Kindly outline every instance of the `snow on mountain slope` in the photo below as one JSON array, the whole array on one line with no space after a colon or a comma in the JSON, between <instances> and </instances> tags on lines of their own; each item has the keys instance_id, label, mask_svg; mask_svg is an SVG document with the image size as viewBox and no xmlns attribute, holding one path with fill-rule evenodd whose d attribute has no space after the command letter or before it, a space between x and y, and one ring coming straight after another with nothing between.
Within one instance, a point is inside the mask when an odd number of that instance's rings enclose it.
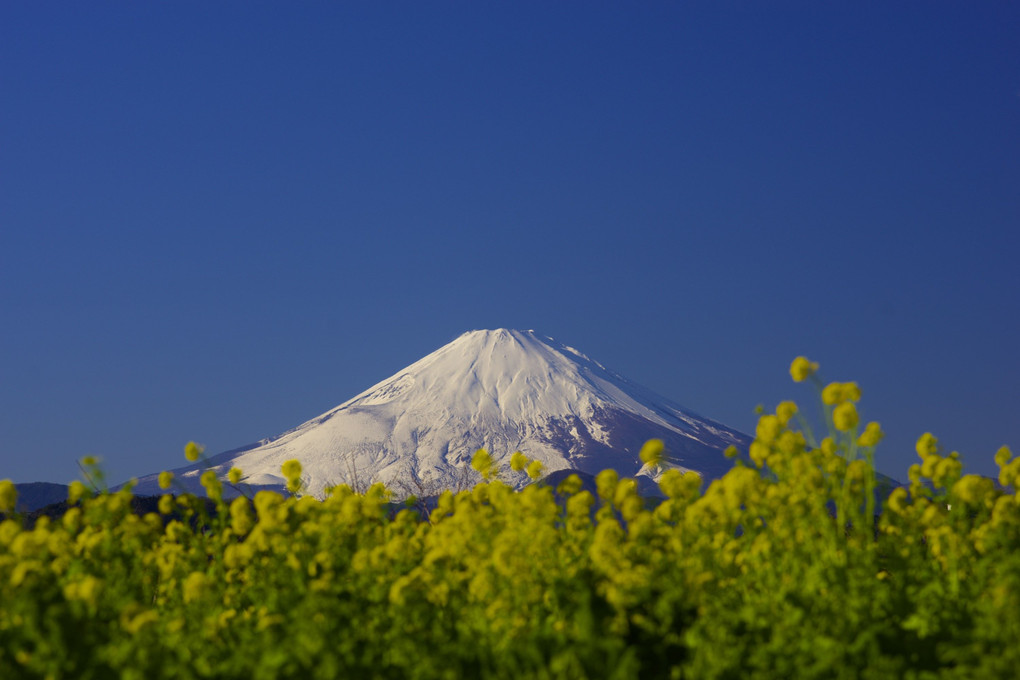
<instances>
[{"instance_id":1,"label":"snow on mountain slope","mask_svg":"<svg viewBox=\"0 0 1020 680\"><path fill-rule=\"evenodd\" d=\"M676 466L712 479L721 476L732 464L721 452L732 443L745 452L750 440L747 436L703 418L610 371L574 349L532 332L500 329L469 332L339 406L275 438L214 456L209 462L222 477L233 466L241 468L252 488L281 486L280 465L293 457L301 461L310 493L319 493L327 485L343 483L362 486L371 481L383 481L398 493L417 489L432 492L457 486L472 478L467 469L474 451L483 446L504 466L516 450L543 462L546 470L577 469L591 473L614 467L621 475L633 476L643 469L637 453L649 438L661 438ZM197 481L202 466L194 465L174 471L190 490L200 490ZM159 493L155 474L140 479L136 493ZM523 486L526 478L507 480Z\"/></svg>"}]
</instances>

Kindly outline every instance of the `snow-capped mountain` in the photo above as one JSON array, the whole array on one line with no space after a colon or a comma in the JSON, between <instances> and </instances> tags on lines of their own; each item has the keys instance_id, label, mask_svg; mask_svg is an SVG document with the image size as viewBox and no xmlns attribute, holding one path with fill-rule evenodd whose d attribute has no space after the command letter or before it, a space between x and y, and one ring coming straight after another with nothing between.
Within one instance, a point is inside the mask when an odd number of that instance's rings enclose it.
<instances>
[{"instance_id":1,"label":"snow-capped mountain","mask_svg":"<svg viewBox=\"0 0 1020 680\"><path fill-rule=\"evenodd\" d=\"M516 450L542 462L547 472L571 468L594 474L609 467L626 476L646 474L638 455L645 440L661 438L675 467L695 471L709 479L721 476L732 464L721 452L731 444L746 452L750 437L701 417L603 367L576 350L530 331L498 329L469 332L333 409L281 435L214 456L208 461L223 478L232 466L242 469L245 483L254 488L282 486L281 464L289 458L301 461L308 490L318 494L326 486L343 483L364 487L370 481L383 481L399 495L456 488L476 479L468 464L476 450L483 447L504 467ZM173 471L188 490L201 491L197 481L203 465L193 465ZM135 493L160 493L155 474L140 479ZM523 475L506 474L507 482L521 486L529 480Z\"/></svg>"}]
</instances>

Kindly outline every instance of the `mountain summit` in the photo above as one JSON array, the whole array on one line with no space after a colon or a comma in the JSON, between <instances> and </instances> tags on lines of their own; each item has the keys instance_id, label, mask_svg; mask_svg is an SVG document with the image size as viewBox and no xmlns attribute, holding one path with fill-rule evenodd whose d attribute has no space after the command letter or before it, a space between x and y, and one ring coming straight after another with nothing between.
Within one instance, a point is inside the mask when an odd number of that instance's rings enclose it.
<instances>
[{"instance_id":1,"label":"mountain summit","mask_svg":"<svg viewBox=\"0 0 1020 680\"><path fill-rule=\"evenodd\" d=\"M280 465L288 459L300 460L309 491L316 494L329 485L343 483L359 486L378 480L399 491L437 490L463 485L472 456L478 448L486 448L497 462L505 466L515 450L541 462L547 472L571 468L593 474L610 467L629 477L643 470L638 454L645 440L661 438L674 466L716 479L732 466L722 451L731 444L745 451L750 439L745 435L697 415L607 369L575 349L530 331L500 329L471 331L324 414L274 438L212 457L209 462L223 477L233 465L245 472L244 482L254 487L281 486ZM190 489L198 490L199 464L175 470L177 478ZM136 493L159 493L154 474L140 479Z\"/></svg>"}]
</instances>

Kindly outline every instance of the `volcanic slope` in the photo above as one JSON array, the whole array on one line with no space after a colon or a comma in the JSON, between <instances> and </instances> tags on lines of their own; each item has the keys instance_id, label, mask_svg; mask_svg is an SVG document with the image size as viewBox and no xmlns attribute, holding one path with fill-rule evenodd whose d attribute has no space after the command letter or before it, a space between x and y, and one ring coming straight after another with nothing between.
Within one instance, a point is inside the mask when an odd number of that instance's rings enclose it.
<instances>
[{"instance_id":1,"label":"volcanic slope","mask_svg":"<svg viewBox=\"0 0 1020 680\"><path fill-rule=\"evenodd\" d=\"M730 444L745 452L750 441L746 435L701 417L603 367L575 349L529 331L499 329L468 332L343 404L276 437L211 457L208 462L222 479L234 465L242 470L251 489L282 486L281 464L288 459L300 460L308 492L319 494L328 486L343 483L362 488L374 480L386 483L398 495L436 493L443 489L464 487L478 478L468 466L476 449L485 448L504 469L515 450L542 462L547 473L569 468L594 474L609 467L626 476L649 475L637 455L646 440L662 438L673 467L697 472L707 479L720 477L733 464L722 452ZM203 466L199 464L174 470L177 480L190 490L199 492L198 478ZM155 474L140 479L135 493L160 493ZM506 473L506 481L519 487L528 482L525 475Z\"/></svg>"}]
</instances>

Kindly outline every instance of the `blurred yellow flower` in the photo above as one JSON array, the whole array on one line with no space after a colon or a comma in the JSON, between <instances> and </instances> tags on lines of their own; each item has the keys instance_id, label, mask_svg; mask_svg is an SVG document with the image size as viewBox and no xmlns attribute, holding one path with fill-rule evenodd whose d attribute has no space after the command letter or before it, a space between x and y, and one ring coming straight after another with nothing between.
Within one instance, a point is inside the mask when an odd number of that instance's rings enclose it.
<instances>
[{"instance_id":1,"label":"blurred yellow flower","mask_svg":"<svg viewBox=\"0 0 1020 680\"><path fill-rule=\"evenodd\" d=\"M798 356L792 362L790 368L790 372L792 379L796 382L802 382L817 371L819 366L816 362L812 362L803 356Z\"/></svg>"},{"instance_id":2,"label":"blurred yellow flower","mask_svg":"<svg viewBox=\"0 0 1020 680\"><path fill-rule=\"evenodd\" d=\"M859 437L857 442L858 446L865 447L875 447L884 436L884 435L878 423L874 422L869 422Z\"/></svg>"},{"instance_id":3,"label":"blurred yellow flower","mask_svg":"<svg viewBox=\"0 0 1020 680\"><path fill-rule=\"evenodd\" d=\"M218 478L214 470L208 469L201 474L200 482L205 489L208 497L216 501L222 500L222 483Z\"/></svg>"},{"instance_id":4,"label":"blurred yellow flower","mask_svg":"<svg viewBox=\"0 0 1020 680\"><path fill-rule=\"evenodd\" d=\"M158 484L160 488L164 490L169 489L172 483L174 476L172 472L164 471L159 474L158 479Z\"/></svg>"},{"instance_id":5,"label":"blurred yellow flower","mask_svg":"<svg viewBox=\"0 0 1020 680\"><path fill-rule=\"evenodd\" d=\"M649 439L642 447L639 453L640 460L645 464L653 467L662 463L664 459L664 442L660 439Z\"/></svg>"},{"instance_id":6,"label":"blurred yellow flower","mask_svg":"<svg viewBox=\"0 0 1020 680\"><path fill-rule=\"evenodd\" d=\"M17 490L13 482L8 479L0 480L0 512L7 513L13 512L15 509L18 495Z\"/></svg>"},{"instance_id":7,"label":"blurred yellow flower","mask_svg":"<svg viewBox=\"0 0 1020 680\"><path fill-rule=\"evenodd\" d=\"M242 471L236 467L232 467L228 473L228 480L232 485L236 485L240 483L242 476Z\"/></svg>"},{"instance_id":8,"label":"blurred yellow flower","mask_svg":"<svg viewBox=\"0 0 1020 680\"><path fill-rule=\"evenodd\" d=\"M133 616L122 616L121 621L122 627L128 632L132 634L136 634L147 625L157 622L159 618L157 610L147 609Z\"/></svg>"},{"instance_id":9,"label":"blurred yellow flower","mask_svg":"<svg viewBox=\"0 0 1020 680\"><path fill-rule=\"evenodd\" d=\"M894 513L901 514L905 511L908 498L908 493L906 489L902 487L900 487L893 490L888 497L887 505Z\"/></svg>"},{"instance_id":10,"label":"blurred yellow flower","mask_svg":"<svg viewBox=\"0 0 1020 680\"><path fill-rule=\"evenodd\" d=\"M777 416L769 414L770 415L762 415L759 419L756 430L757 439L761 442L767 444L773 442L779 435L782 430L782 424Z\"/></svg>"},{"instance_id":11,"label":"blurred yellow flower","mask_svg":"<svg viewBox=\"0 0 1020 680\"><path fill-rule=\"evenodd\" d=\"M769 447L757 441L751 443L748 454L757 467L763 467L770 452Z\"/></svg>"},{"instance_id":12,"label":"blurred yellow flower","mask_svg":"<svg viewBox=\"0 0 1020 680\"><path fill-rule=\"evenodd\" d=\"M517 472L523 471L527 466L529 461L525 455L522 452L518 451L511 456L510 466L512 471Z\"/></svg>"},{"instance_id":13,"label":"blurred yellow flower","mask_svg":"<svg viewBox=\"0 0 1020 680\"><path fill-rule=\"evenodd\" d=\"M978 475L971 474L961 477L953 486L951 491L953 495L965 503L972 505L978 505L983 504L986 499L990 499L994 496L995 488L992 480Z\"/></svg>"},{"instance_id":14,"label":"blurred yellow flower","mask_svg":"<svg viewBox=\"0 0 1020 680\"><path fill-rule=\"evenodd\" d=\"M852 402L848 401L838 404L833 412L833 423L837 430L846 432L852 430L857 426L859 418L856 408Z\"/></svg>"},{"instance_id":15,"label":"blurred yellow flower","mask_svg":"<svg viewBox=\"0 0 1020 680\"><path fill-rule=\"evenodd\" d=\"M923 459L933 455L937 453L937 446L938 440L929 432L925 432L917 441L915 448L918 455Z\"/></svg>"},{"instance_id":16,"label":"blurred yellow flower","mask_svg":"<svg viewBox=\"0 0 1020 680\"><path fill-rule=\"evenodd\" d=\"M281 471L286 479L289 480L300 478L303 469L301 463L294 458L283 463L281 467Z\"/></svg>"},{"instance_id":17,"label":"blurred yellow flower","mask_svg":"<svg viewBox=\"0 0 1020 680\"><path fill-rule=\"evenodd\" d=\"M73 582L65 585L63 591L66 598L70 600L78 600L89 604L94 605L103 588L103 582L99 579L91 575L87 575L79 581Z\"/></svg>"},{"instance_id":18,"label":"blurred yellow flower","mask_svg":"<svg viewBox=\"0 0 1020 680\"><path fill-rule=\"evenodd\" d=\"M188 575L183 585L183 598L186 603L192 602L201 598L208 588L209 584L208 576L201 572L193 572Z\"/></svg>"},{"instance_id":19,"label":"blurred yellow flower","mask_svg":"<svg viewBox=\"0 0 1020 680\"><path fill-rule=\"evenodd\" d=\"M836 405L846 401L857 402L861 399L861 392L859 386L854 382L843 383L837 382L833 382L823 388L822 395L822 399L825 404L830 405Z\"/></svg>"},{"instance_id":20,"label":"blurred yellow flower","mask_svg":"<svg viewBox=\"0 0 1020 680\"><path fill-rule=\"evenodd\" d=\"M613 497L619 478L618 473L612 469L604 469L596 475L596 487L598 495L604 499L609 499Z\"/></svg>"},{"instance_id":21,"label":"blurred yellow flower","mask_svg":"<svg viewBox=\"0 0 1020 680\"><path fill-rule=\"evenodd\" d=\"M186 459L193 462L198 460L205 448L192 441L185 446L185 455Z\"/></svg>"},{"instance_id":22,"label":"blurred yellow flower","mask_svg":"<svg viewBox=\"0 0 1020 680\"><path fill-rule=\"evenodd\" d=\"M471 461L471 467L487 479L491 472L494 462L490 454L484 448L480 448L474 454Z\"/></svg>"},{"instance_id":23,"label":"blurred yellow flower","mask_svg":"<svg viewBox=\"0 0 1020 680\"><path fill-rule=\"evenodd\" d=\"M70 483L68 490L68 502L71 504L75 504L86 495L86 487L81 481L75 480Z\"/></svg>"},{"instance_id":24,"label":"blurred yellow flower","mask_svg":"<svg viewBox=\"0 0 1020 680\"><path fill-rule=\"evenodd\" d=\"M862 459L859 459L852 462L847 466L846 475L847 479L854 481L863 482L866 478L869 467L866 461Z\"/></svg>"},{"instance_id":25,"label":"blurred yellow flower","mask_svg":"<svg viewBox=\"0 0 1020 680\"><path fill-rule=\"evenodd\" d=\"M253 528L255 523L252 515L250 503L245 497L238 497L233 500L230 506L229 510L231 518L231 525L234 532L239 535L246 535Z\"/></svg>"},{"instance_id":26,"label":"blurred yellow flower","mask_svg":"<svg viewBox=\"0 0 1020 680\"><path fill-rule=\"evenodd\" d=\"M582 488L582 483L580 478L575 474L571 474L560 483L557 488L557 493L561 495L565 495L569 496L578 493Z\"/></svg>"},{"instance_id":27,"label":"blurred yellow flower","mask_svg":"<svg viewBox=\"0 0 1020 680\"><path fill-rule=\"evenodd\" d=\"M828 405L834 405L840 403L842 392L842 384L837 382L832 382L824 387L821 395L824 403Z\"/></svg>"},{"instance_id":28,"label":"blurred yellow flower","mask_svg":"<svg viewBox=\"0 0 1020 680\"><path fill-rule=\"evenodd\" d=\"M1012 459L1012 452L1008 446L1002 446L997 451L994 458L995 462L1000 468L1007 464Z\"/></svg>"},{"instance_id":29,"label":"blurred yellow flower","mask_svg":"<svg viewBox=\"0 0 1020 680\"><path fill-rule=\"evenodd\" d=\"M776 412L776 416L782 425L786 426L794 415L798 412L798 408L795 402L789 401L784 401L777 405Z\"/></svg>"}]
</instances>

